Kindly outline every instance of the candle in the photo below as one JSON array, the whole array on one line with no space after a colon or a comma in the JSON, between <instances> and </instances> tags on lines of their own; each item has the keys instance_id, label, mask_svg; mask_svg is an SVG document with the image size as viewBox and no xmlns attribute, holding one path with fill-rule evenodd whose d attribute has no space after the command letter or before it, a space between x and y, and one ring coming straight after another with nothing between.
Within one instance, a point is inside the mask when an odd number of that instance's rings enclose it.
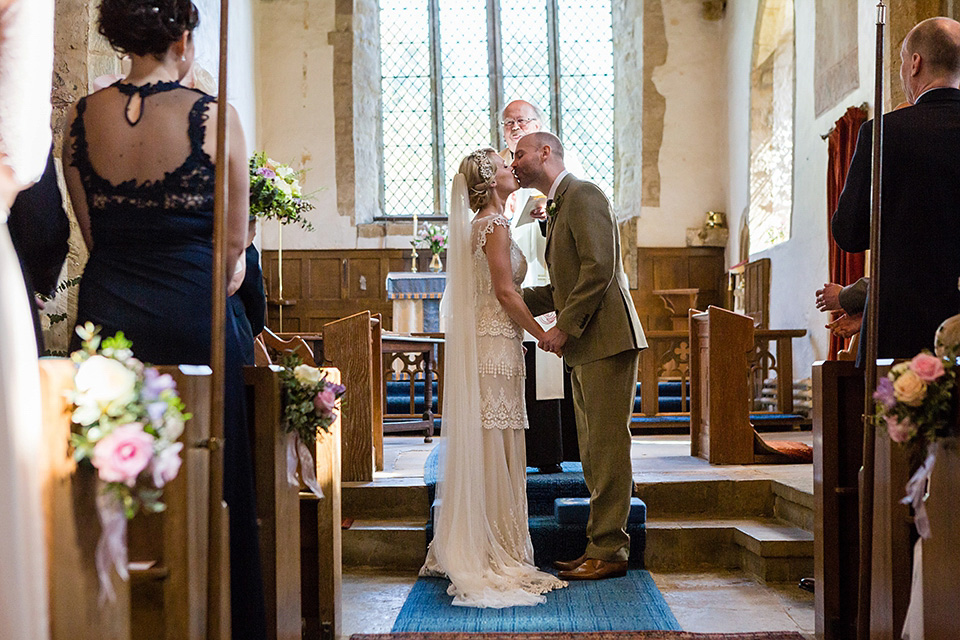
<instances>
[{"instance_id":1,"label":"candle","mask_svg":"<svg viewBox=\"0 0 960 640\"><path fill-rule=\"evenodd\" d=\"M415 211L413 214L413 238L415 242L417 238L417 233L418 219L417 214Z\"/></svg>"}]
</instances>

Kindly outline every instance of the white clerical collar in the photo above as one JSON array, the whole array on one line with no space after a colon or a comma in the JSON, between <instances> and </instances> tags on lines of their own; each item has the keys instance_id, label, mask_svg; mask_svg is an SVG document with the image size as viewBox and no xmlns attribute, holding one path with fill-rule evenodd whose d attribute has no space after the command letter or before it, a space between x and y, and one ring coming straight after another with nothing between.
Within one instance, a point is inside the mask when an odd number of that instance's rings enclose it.
<instances>
[{"instance_id":1,"label":"white clerical collar","mask_svg":"<svg viewBox=\"0 0 960 640\"><path fill-rule=\"evenodd\" d=\"M569 171L563 170L557 177L553 183L547 195L547 199L553 199L555 196L560 183L563 179L563 178L569 174Z\"/></svg>"}]
</instances>

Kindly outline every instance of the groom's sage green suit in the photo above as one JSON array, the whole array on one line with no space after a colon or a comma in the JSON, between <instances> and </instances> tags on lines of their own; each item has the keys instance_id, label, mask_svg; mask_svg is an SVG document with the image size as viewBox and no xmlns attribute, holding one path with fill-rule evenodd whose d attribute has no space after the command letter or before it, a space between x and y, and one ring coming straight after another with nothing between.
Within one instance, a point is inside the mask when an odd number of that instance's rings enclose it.
<instances>
[{"instance_id":1,"label":"groom's sage green suit","mask_svg":"<svg viewBox=\"0 0 960 640\"><path fill-rule=\"evenodd\" d=\"M618 225L608 199L597 186L568 174L561 180L554 197L555 213L548 218L546 256L551 285L523 289L523 299L535 316L556 310L558 327L569 335L563 349L565 362L570 369L580 454L586 483L591 496L587 535L586 557L609 561L624 561L629 556L629 536L625 533L633 484L629 425L635 396L639 353L647 345L630 293L622 262Z\"/></svg>"}]
</instances>

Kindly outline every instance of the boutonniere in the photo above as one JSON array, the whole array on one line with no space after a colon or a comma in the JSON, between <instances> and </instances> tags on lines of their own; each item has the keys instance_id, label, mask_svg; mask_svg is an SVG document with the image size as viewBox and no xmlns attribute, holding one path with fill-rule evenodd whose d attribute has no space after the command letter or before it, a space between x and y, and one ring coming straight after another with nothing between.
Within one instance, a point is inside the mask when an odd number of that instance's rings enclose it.
<instances>
[{"instance_id":1,"label":"boutonniere","mask_svg":"<svg viewBox=\"0 0 960 640\"><path fill-rule=\"evenodd\" d=\"M559 208L562 204L563 199L563 195L561 193L556 199L552 199L547 201L546 210L547 215L551 220L555 217Z\"/></svg>"}]
</instances>

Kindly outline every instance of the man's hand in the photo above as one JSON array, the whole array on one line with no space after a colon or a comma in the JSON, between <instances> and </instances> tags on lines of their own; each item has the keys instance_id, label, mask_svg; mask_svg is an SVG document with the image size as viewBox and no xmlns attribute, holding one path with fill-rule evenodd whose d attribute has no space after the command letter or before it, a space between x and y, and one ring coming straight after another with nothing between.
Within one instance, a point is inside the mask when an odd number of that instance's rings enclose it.
<instances>
[{"instance_id":1,"label":"man's hand","mask_svg":"<svg viewBox=\"0 0 960 640\"><path fill-rule=\"evenodd\" d=\"M849 338L860 332L862 324L863 314L859 313L851 316L846 313L824 326L836 335L844 339Z\"/></svg>"},{"instance_id":2,"label":"man's hand","mask_svg":"<svg viewBox=\"0 0 960 640\"><path fill-rule=\"evenodd\" d=\"M562 356L564 346L568 337L566 333L557 327L553 327L545 333L543 338L539 344L540 348L546 351Z\"/></svg>"},{"instance_id":3,"label":"man's hand","mask_svg":"<svg viewBox=\"0 0 960 640\"><path fill-rule=\"evenodd\" d=\"M534 206L530 212L530 216L535 220L541 221L547 219L547 215L545 206L546 204L546 199L542 198L536 198Z\"/></svg>"},{"instance_id":4,"label":"man's hand","mask_svg":"<svg viewBox=\"0 0 960 640\"><path fill-rule=\"evenodd\" d=\"M842 309L838 297L843 286L833 283L825 283L822 289L816 291L816 305L819 311L841 311Z\"/></svg>"}]
</instances>

